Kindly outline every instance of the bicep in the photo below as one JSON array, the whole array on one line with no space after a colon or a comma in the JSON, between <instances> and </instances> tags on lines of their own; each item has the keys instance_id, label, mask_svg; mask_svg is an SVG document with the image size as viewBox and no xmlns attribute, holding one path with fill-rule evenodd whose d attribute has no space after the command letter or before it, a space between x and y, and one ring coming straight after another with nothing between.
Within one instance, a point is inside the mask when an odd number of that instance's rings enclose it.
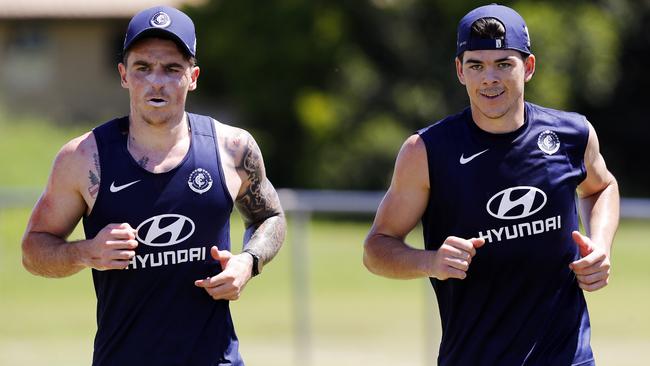
<instances>
[{"instance_id":1,"label":"bicep","mask_svg":"<svg viewBox=\"0 0 650 366\"><path fill-rule=\"evenodd\" d=\"M425 211L428 197L425 193L416 191L406 192L402 190L391 187L386 194L379 207L371 231L371 235L385 235L403 240L408 234L415 227Z\"/></svg>"},{"instance_id":2,"label":"bicep","mask_svg":"<svg viewBox=\"0 0 650 366\"><path fill-rule=\"evenodd\" d=\"M64 147L55 159L52 170L45 188L33 210L27 226L27 233L34 232L40 232L49 233L65 239L74 229L86 209L86 204L78 188L79 186L77 170L74 153L69 151Z\"/></svg>"},{"instance_id":3,"label":"bicep","mask_svg":"<svg viewBox=\"0 0 650 366\"><path fill-rule=\"evenodd\" d=\"M592 125L589 122L589 136L587 145L584 156L584 163L586 171L586 176L585 178L578 187L578 193L581 198L588 197L605 189L614 179L613 175L608 170L604 159L600 152L598 138Z\"/></svg>"},{"instance_id":4,"label":"bicep","mask_svg":"<svg viewBox=\"0 0 650 366\"><path fill-rule=\"evenodd\" d=\"M258 222L272 216L276 216L282 213L279 199L276 191L266 175L266 171L260 149L252 136L248 135L246 144L240 161L237 165L237 170L242 180L242 184L236 199L236 205L248 225Z\"/></svg>"},{"instance_id":5,"label":"bicep","mask_svg":"<svg viewBox=\"0 0 650 366\"><path fill-rule=\"evenodd\" d=\"M429 197L429 178L426 151L424 144L419 136L415 135L408 139L399 153L390 187L380 205L370 234L384 235L402 239L415 227L425 212Z\"/></svg>"}]
</instances>

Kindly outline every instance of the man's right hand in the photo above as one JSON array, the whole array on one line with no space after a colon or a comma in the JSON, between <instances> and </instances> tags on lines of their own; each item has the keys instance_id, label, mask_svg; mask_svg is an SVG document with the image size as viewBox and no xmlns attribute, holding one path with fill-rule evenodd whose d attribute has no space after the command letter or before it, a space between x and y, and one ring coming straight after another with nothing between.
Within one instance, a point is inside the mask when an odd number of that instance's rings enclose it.
<instances>
[{"instance_id":1,"label":"man's right hand","mask_svg":"<svg viewBox=\"0 0 650 366\"><path fill-rule=\"evenodd\" d=\"M98 270L121 269L127 268L131 259L135 256L135 248L139 245L136 239L136 230L131 227L127 222L120 224L110 224L105 227L91 240L86 241L81 247L82 261L84 265Z\"/></svg>"},{"instance_id":2,"label":"man's right hand","mask_svg":"<svg viewBox=\"0 0 650 366\"><path fill-rule=\"evenodd\" d=\"M477 238L465 239L451 236L446 238L444 242L441 246L435 253L433 261L433 271L432 276L440 280L445 280L450 278L463 279L467 277L466 273L473 258L476 254L476 249L484 245L485 240L481 238Z\"/></svg>"}]
</instances>

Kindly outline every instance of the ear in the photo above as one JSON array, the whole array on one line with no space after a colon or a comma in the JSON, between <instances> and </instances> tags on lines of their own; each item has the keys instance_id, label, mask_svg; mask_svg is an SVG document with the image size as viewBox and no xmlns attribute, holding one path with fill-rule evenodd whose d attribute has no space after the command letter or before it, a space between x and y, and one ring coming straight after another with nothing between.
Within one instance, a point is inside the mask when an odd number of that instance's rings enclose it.
<instances>
[{"instance_id":1,"label":"ear","mask_svg":"<svg viewBox=\"0 0 650 366\"><path fill-rule=\"evenodd\" d=\"M457 75L459 81L462 85L466 85L462 67L462 63L460 59L457 56L455 59L455 63Z\"/></svg>"},{"instance_id":2,"label":"ear","mask_svg":"<svg viewBox=\"0 0 650 366\"><path fill-rule=\"evenodd\" d=\"M527 82L531 80L533 75L535 71L535 67L536 61L535 56L532 54L526 58L524 68L525 66L525 82Z\"/></svg>"},{"instance_id":3,"label":"ear","mask_svg":"<svg viewBox=\"0 0 650 366\"><path fill-rule=\"evenodd\" d=\"M195 90L197 87L198 79L200 72L200 68L197 66L193 66L191 69L191 75L190 73L191 81L188 90L191 91Z\"/></svg>"},{"instance_id":4,"label":"ear","mask_svg":"<svg viewBox=\"0 0 650 366\"><path fill-rule=\"evenodd\" d=\"M118 65L118 71L120 75L121 86L126 89L128 89L128 82L126 78L126 66L122 63L120 62Z\"/></svg>"}]
</instances>

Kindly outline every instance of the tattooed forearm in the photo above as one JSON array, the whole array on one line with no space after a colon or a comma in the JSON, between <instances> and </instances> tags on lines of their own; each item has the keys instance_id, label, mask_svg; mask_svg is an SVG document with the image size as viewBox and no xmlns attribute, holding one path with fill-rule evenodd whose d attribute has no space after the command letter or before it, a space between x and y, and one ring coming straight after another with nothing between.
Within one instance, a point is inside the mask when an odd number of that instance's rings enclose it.
<instances>
[{"instance_id":1,"label":"tattooed forearm","mask_svg":"<svg viewBox=\"0 0 650 366\"><path fill-rule=\"evenodd\" d=\"M286 232L286 222L283 214L265 219L260 225L255 225L247 228L244 237L244 249L248 249L260 257L261 264L266 264L278 253L285 238Z\"/></svg>"}]
</instances>

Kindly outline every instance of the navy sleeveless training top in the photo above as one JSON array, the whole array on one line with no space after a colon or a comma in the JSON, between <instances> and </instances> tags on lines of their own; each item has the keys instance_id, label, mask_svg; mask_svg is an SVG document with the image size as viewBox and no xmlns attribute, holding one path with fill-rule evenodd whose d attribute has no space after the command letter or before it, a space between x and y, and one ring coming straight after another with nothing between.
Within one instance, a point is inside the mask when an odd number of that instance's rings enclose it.
<instances>
[{"instance_id":1,"label":"navy sleeveless training top","mask_svg":"<svg viewBox=\"0 0 650 366\"><path fill-rule=\"evenodd\" d=\"M143 169L127 151L128 117L112 120L93 130L99 153L101 184L93 210L83 221L86 238L93 238L106 224L127 222L137 230L138 248L127 270L92 271L97 301L97 331L94 345L93 366L194 365L198 366L243 365L227 301L215 301L201 288L195 286L193 281L215 275L221 271L220 264L210 256L210 247L215 245L222 250L230 250L229 220L233 205L222 170L214 125L210 117L187 114L192 136L189 151L179 165L169 172L155 174Z\"/></svg>"},{"instance_id":2,"label":"navy sleeveless training top","mask_svg":"<svg viewBox=\"0 0 650 366\"><path fill-rule=\"evenodd\" d=\"M438 360L440 365L590 365L594 363L590 343L590 323L584 295L568 265L579 257L578 249L571 237L571 232L579 227L576 203L576 187L586 176L583 159L589 134L586 119L581 115L549 109L525 103L525 125L510 133L494 134L483 131L472 121L470 108L418 131L426 146L431 189L429 202L422 219L426 249L437 250L447 236L486 238L486 244L477 250L464 280L452 279L444 280L430 279L436 294L441 318L442 334Z\"/></svg>"}]
</instances>

